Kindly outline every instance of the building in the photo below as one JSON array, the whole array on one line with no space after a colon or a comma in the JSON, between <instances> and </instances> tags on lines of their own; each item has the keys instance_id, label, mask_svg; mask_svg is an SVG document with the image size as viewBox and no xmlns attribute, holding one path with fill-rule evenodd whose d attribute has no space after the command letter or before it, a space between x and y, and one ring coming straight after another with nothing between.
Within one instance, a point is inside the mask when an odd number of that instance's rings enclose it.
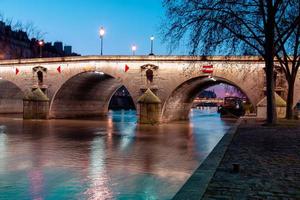
<instances>
[{"instance_id":1,"label":"building","mask_svg":"<svg viewBox=\"0 0 300 200\"><path fill-rule=\"evenodd\" d=\"M29 38L27 33L23 31L19 30L12 30L11 26L5 24L4 22L0 21L0 59L12 59L29 58L33 58L40 57L40 47L38 44L38 40L34 38ZM63 42L55 42L53 46L51 42L48 42L43 45L42 50L42 57L54 57L71 56L69 55L76 56L80 55L75 53L70 52L71 46L67 47L69 48L67 54L63 49Z\"/></svg>"}]
</instances>

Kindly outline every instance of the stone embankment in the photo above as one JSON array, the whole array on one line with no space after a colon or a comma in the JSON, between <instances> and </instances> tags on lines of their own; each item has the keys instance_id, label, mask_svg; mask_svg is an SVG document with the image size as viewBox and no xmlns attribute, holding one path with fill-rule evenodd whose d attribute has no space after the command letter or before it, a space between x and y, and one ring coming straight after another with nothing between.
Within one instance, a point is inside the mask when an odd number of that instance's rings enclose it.
<instances>
[{"instance_id":1,"label":"stone embankment","mask_svg":"<svg viewBox=\"0 0 300 200\"><path fill-rule=\"evenodd\" d=\"M253 120L243 120L236 131L232 136L232 140L223 141L230 136L225 136L216 147L212 153L216 156L210 155L195 172L180 191L177 194L174 199L248 199L300 199L300 121L280 121L278 125L270 127L264 126L259 122ZM200 177L199 174L215 169L213 165L207 165L207 163L218 163L216 170L208 175ZM224 156L217 153L221 151ZM219 157L220 163L216 162Z\"/></svg>"}]
</instances>

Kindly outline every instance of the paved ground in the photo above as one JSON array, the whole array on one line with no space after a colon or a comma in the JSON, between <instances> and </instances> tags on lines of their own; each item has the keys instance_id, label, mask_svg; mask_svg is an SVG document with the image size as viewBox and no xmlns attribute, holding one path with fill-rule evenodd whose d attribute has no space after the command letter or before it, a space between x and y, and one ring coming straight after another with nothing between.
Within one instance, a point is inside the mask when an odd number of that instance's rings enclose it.
<instances>
[{"instance_id":1,"label":"paved ground","mask_svg":"<svg viewBox=\"0 0 300 200\"><path fill-rule=\"evenodd\" d=\"M222 160L210 182L202 199L293 199L300 199L300 121L287 125L284 121L280 126L274 127L266 127L256 123L242 123L229 146ZM240 173L232 173L232 163L240 163Z\"/></svg>"}]
</instances>

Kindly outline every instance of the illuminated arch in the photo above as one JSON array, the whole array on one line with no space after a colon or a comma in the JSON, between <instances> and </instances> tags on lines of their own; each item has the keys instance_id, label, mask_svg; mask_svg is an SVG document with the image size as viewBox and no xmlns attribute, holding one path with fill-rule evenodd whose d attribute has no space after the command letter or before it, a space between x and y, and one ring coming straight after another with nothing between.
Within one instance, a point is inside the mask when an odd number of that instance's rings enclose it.
<instances>
[{"instance_id":1,"label":"illuminated arch","mask_svg":"<svg viewBox=\"0 0 300 200\"><path fill-rule=\"evenodd\" d=\"M83 117L100 116L106 114L108 110L109 103L111 98L118 88L124 85L121 80L114 77L108 74L103 72L91 71L87 71L76 74L64 82L61 86L55 93L51 101L49 113L51 118L70 118Z\"/></svg>"},{"instance_id":2,"label":"illuminated arch","mask_svg":"<svg viewBox=\"0 0 300 200\"><path fill-rule=\"evenodd\" d=\"M217 77L199 76L200 77L195 77L185 81L176 87L171 93L167 99L164 103L161 116L162 120L166 122L168 121L187 120L193 101L200 90L203 90L211 86L216 85L221 83L225 83L233 86L241 90L253 105L253 99L244 89L240 87L235 83L231 81L221 77Z\"/></svg>"}]
</instances>

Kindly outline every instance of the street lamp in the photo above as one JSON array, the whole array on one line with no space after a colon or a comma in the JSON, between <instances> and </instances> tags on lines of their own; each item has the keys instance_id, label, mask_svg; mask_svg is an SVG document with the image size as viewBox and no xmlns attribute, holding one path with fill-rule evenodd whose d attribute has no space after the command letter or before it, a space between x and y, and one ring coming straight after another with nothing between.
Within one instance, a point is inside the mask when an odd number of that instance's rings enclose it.
<instances>
[{"instance_id":1,"label":"street lamp","mask_svg":"<svg viewBox=\"0 0 300 200\"><path fill-rule=\"evenodd\" d=\"M155 40L154 36L152 36L150 37L151 45L151 50L149 55L154 55L153 50L153 48L154 38Z\"/></svg>"},{"instance_id":2,"label":"street lamp","mask_svg":"<svg viewBox=\"0 0 300 200\"><path fill-rule=\"evenodd\" d=\"M105 34L105 31L103 27L101 27L99 31L100 38L101 40L101 55L103 55L103 38Z\"/></svg>"},{"instance_id":3,"label":"street lamp","mask_svg":"<svg viewBox=\"0 0 300 200\"><path fill-rule=\"evenodd\" d=\"M137 47L134 43L134 45L132 45L131 49L133 54L134 56L137 49Z\"/></svg>"},{"instance_id":4,"label":"street lamp","mask_svg":"<svg viewBox=\"0 0 300 200\"><path fill-rule=\"evenodd\" d=\"M41 59L42 55L42 48L44 45L44 41L43 40L39 40L38 43L39 48L40 50L40 54L39 56Z\"/></svg>"}]
</instances>

